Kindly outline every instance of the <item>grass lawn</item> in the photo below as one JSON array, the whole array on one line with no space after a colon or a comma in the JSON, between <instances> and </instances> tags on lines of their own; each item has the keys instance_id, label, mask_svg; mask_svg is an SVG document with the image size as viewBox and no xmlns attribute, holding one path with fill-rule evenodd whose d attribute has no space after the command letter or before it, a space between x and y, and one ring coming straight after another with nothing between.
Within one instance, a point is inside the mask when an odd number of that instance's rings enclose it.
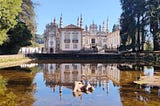
<instances>
[{"instance_id":1,"label":"grass lawn","mask_svg":"<svg viewBox=\"0 0 160 106\"><path fill-rule=\"evenodd\" d=\"M14 66L26 63L27 62L31 61L32 60L28 58L23 55L19 54L17 55L0 55L0 68L11 67L9 66Z\"/></svg>"}]
</instances>

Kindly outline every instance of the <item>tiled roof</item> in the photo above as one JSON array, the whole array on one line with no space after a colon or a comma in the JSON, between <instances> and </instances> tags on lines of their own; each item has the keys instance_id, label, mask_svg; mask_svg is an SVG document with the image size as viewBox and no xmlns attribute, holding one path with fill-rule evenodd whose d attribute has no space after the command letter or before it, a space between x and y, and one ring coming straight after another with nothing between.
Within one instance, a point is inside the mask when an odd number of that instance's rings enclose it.
<instances>
[{"instance_id":1,"label":"tiled roof","mask_svg":"<svg viewBox=\"0 0 160 106\"><path fill-rule=\"evenodd\" d=\"M81 28L75 25L71 24L69 25L64 27L63 29L81 29Z\"/></svg>"}]
</instances>

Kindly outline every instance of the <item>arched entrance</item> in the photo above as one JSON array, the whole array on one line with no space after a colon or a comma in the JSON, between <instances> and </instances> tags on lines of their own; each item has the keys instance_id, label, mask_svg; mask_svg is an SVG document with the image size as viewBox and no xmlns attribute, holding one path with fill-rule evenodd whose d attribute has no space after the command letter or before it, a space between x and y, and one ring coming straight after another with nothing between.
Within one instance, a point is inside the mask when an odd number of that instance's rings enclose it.
<instances>
[{"instance_id":1,"label":"arched entrance","mask_svg":"<svg viewBox=\"0 0 160 106\"><path fill-rule=\"evenodd\" d=\"M53 48L50 48L50 53L53 53L54 52Z\"/></svg>"}]
</instances>

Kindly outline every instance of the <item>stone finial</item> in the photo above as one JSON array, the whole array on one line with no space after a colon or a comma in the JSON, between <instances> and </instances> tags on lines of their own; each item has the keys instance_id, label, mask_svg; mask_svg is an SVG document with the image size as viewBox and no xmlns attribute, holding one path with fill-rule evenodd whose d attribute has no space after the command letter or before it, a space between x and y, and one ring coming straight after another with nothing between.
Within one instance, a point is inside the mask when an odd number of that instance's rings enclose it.
<instances>
[{"instance_id":1,"label":"stone finial","mask_svg":"<svg viewBox=\"0 0 160 106\"><path fill-rule=\"evenodd\" d=\"M62 28L63 22L62 18L62 14L61 13L60 20L60 28Z\"/></svg>"},{"instance_id":2,"label":"stone finial","mask_svg":"<svg viewBox=\"0 0 160 106\"><path fill-rule=\"evenodd\" d=\"M80 27L82 28L83 21L82 16L82 15L81 13L80 20Z\"/></svg>"}]
</instances>

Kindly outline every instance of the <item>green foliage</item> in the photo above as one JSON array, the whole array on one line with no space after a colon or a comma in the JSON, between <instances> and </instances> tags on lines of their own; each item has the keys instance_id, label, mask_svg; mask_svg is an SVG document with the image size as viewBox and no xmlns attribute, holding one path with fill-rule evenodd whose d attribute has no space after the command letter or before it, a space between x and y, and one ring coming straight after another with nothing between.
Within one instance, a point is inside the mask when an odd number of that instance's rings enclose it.
<instances>
[{"instance_id":1,"label":"green foliage","mask_svg":"<svg viewBox=\"0 0 160 106\"><path fill-rule=\"evenodd\" d=\"M44 42L44 38L43 35L37 34L35 34L35 39L36 43L41 44L45 43Z\"/></svg>"},{"instance_id":2,"label":"green foliage","mask_svg":"<svg viewBox=\"0 0 160 106\"><path fill-rule=\"evenodd\" d=\"M153 45L152 42L148 41L147 41L145 46L145 50L150 51L154 50L153 49Z\"/></svg>"},{"instance_id":3,"label":"green foliage","mask_svg":"<svg viewBox=\"0 0 160 106\"><path fill-rule=\"evenodd\" d=\"M113 32L117 30L119 30L119 25L115 24L114 24L112 29L112 33Z\"/></svg>"},{"instance_id":4,"label":"green foliage","mask_svg":"<svg viewBox=\"0 0 160 106\"><path fill-rule=\"evenodd\" d=\"M37 43L33 41L31 41L31 46L34 47L38 47L39 46L38 43Z\"/></svg>"},{"instance_id":5,"label":"green foliage","mask_svg":"<svg viewBox=\"0 0 160 106\"><path fill-rule=\"evenodd\" d=\"M19 49L23 46L27 46L33 44L33 37L36 30L36 26L34 9L33 2L30 0L0 0L0 3L3 5L0 5L0 19L1 17L0 24L0 54L13 54L18 53ZM32 42L31 40L32 39Z\"/></svg>"},{"instance_id":6,"label":"green foliage","mask_svg":"<svg viewBox=\"0 0 160 106\"><path fill-rule=\"evenodd\" d=\"M6 84L7 84L5 80L4 80L2 76L0 76L0 95L4 95L6 90L8 90L6 88Z\"/></svg>"},{"instance_id":7,"label":"green foliage","mask_svg":"<svg viewBox=\"0 0 160 106\"><path fill-rule=\"evenodd\" d=\"M121 3L123 12L122 12L120 21L121 27L121 33L122 45L125 45L122 47L124 47L131 43L134 45L135 44L134 40L135 38L134 34L135 36L135 20L133 16L132 9L133 7L132 2L134 1L126 0L121 0Z\"/></svg>"},{"instance_id":8,"label":"green foliage","mask_svg":"<svg viewBox=\"0 0 160 106\"><path fill-rule=\"evenodd\" d=\"M7 34L6 34L9 29L14 27L15 24L16 26L16 17L21 10L21 6L22 0L0 0L0 45L4 43L3 42L7 39Z\"/></svg>"},{"instance_id":9,"label":"green foliage","mask_svg":"<svg viewBox=\"0 0 160 106\"><path fill-rule=\"evenodd\" d=\"M20 12L19 17L20 21L25 22L23 23L27 23L25 24L29 27L28 28L31 32L33 35L36 31L36 23L35 18L34 5L32 1L30 0L21 0L23 1L22 6L22 12Z\"/></svg>"},{"instance_id":10,"label":"green foliage","mask_svg":"<svg viewBox=\"0 0 160 106\"><path fill-rule=\"evenodd\" d=\"M1 76L0 77L0 99L1 97L0 102L0 106L17 106L16 102L16 98L15 94L12 93L14 92L11 92L7 93L7 88L6 87L7 83L5 79Z\"/></svg>"},{"instance_id":11,"label":"green foliage","mask_svg":"<svg viewBox=\"0 0 160 106\"><path fill-rule=\"evenodd\" d=\"M28 29L25 23L21 22L18 22L18 23L14 28L9 30L7 34L8 34L9 40L8 40L1 46L0 47L1 52L0 50L0 52L3 54L14 54L18 53L18 52L20 48L20 47L25 46L31 45L31 41L32 35L30 31Z\"/></svg>"},{"instance_id":12,"label":"green foliage","mask_svg":"<svg viewBox=\"0 0 160 106\"><path fill-rule=\"evenodd\" d=\"M159 35L160 31L160 0L148 0L147 3L148 7L147 10L147 14L150 27L150 31L152 34L154 38L153 37L154 45L154 50L160 50L160 39Z\"/></svg>"},{"instance_id":13,"label":"green foliage","mask_svg":"<svg viewBox=\"0 0 160 106\"><path fill-rule=\"evenodd\" d=\"M160 39L159 35L160 31L160 0L119 0L121 1L122 9L123 10L121 16L120 25L121 23L121 34L122 44L125 48L127 45L131 45L133 48L131 49L135 50L134 49L139 51L144 49L143 46L145 42L145 37L149 35L146 35L151 33L153 36L154 46L154 50L160 50Z\"/></svg>"},{"instance_id":14,"label":"green foliage","mask_svg":"<svg viewBox=\"0 0 160 106\"><path fill-rule=\"evenodd\" d=\"M145 25L144 21L145 23L144 17L145 19L145 0L121 0L122 10L123 10L121 16L120 22L121 26L121 34L122 44L124 47L130 45L134 51L137 47L138 49L139 51L142 46L143 48L144 36L145 32L144 27L145 29Z\"/></svg>"}]
</instances>

